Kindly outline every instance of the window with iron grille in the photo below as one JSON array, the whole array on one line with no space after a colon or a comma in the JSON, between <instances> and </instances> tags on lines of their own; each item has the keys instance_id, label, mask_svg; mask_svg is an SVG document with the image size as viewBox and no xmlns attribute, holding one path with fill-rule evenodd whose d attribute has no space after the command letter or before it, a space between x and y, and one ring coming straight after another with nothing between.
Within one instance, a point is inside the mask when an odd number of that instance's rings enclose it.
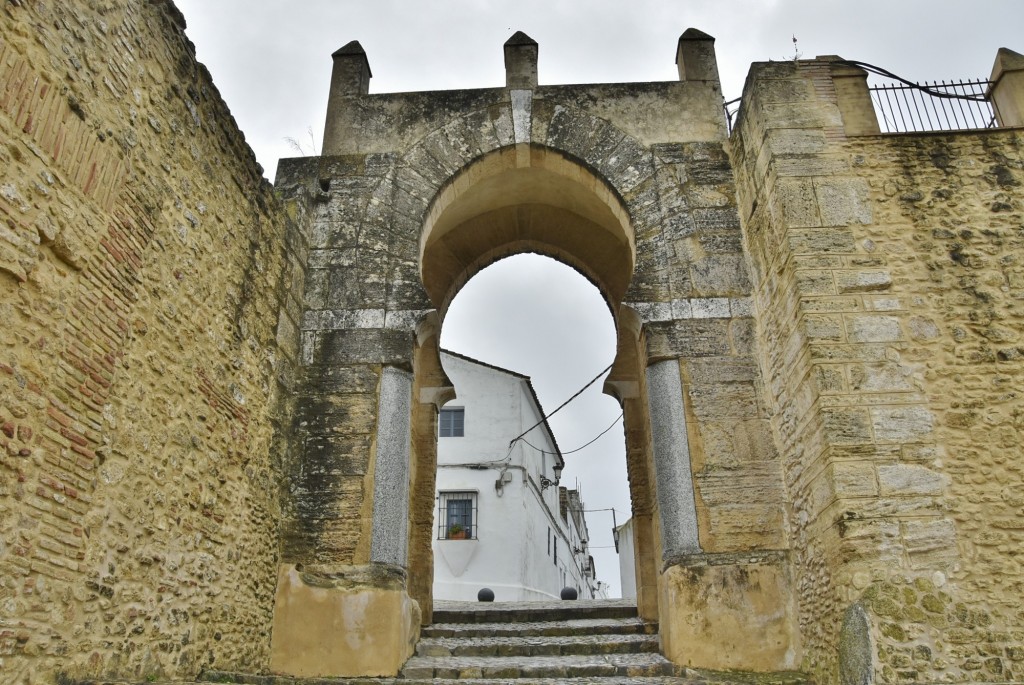
<instances>
[{"instance_id":1,"label":"window with iron grille","mask_svg":"<svg viewBox=\"0 0 1024 685\"><path fill-rule=\"evenodd\" d=\"M477 493L473 491L448 491L439 493L438 502L438 539L477 539Z\"/></svg>"},{"instance_id":2,"label":"window with iron grille","mask_svg":"<svg viewBox=\"0 0 1024 685\"><path fill-rule=\"evenodd\" d=\"M464 437L464 408L459 408L445 408L441 409L439 417L439 437Z\"/></svg>"}]
</instances>

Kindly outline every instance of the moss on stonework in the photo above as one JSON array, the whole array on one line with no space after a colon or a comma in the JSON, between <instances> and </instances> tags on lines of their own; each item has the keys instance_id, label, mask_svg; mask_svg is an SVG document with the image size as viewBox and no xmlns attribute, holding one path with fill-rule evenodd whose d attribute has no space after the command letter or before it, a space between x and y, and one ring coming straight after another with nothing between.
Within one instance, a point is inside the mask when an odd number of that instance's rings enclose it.
<instances>
[{"instance_id":1,"label":"moss on stonework","mask_svg":"<svg viewBox=\"0 0 1024 685\"><path fill-rule=\"evenodd\" d=\"M936 614L943 613L945 612L946 606L939 598L931 594L925 594L921 600L921 605L924 610Z\"/></svg>"},{"instance_id":2,"label":"moss on stonework","mask_svg":"<svg viewBox=\"0 0 1024 685\"><path fill-rule=\"evenodd\" d=\"M926 578L916 578L913 583L916 588L922 592L929 593L935 593L936 587L932 581Z\"/></svg>"},{"instance_id":3,"label":"moss on stonework","mask_svg":"<svg viewBox=\"0 0 1024 685\"><path fill-rule=\"evenodd\" d=\"M915 623L921 623L925 621L927 617L924 611L919 607L915 605L911 605L906 607L904 616L909 620Z\"/></svg>"},{"instance_id":4,"label":"moss on stonework","mask_svg":"<svg viewBox=\"0 0 1024 685\"><path fill-rule=\"evenodd\" d=\"M894 600L888 597L880 597L872 602L870 606L878 616L897 618L901 616L902 612L901 606Z\"/></svg>"},{"instance_id":5,"label":"moss on stonework","mask_svg":"<svg viewBox=\"0 0 1024 685\"><path fill-rule=\"evenodd\" d=\"M875 618L873 622L879 639L875 649L878 672L884 680L895 682L912 682L931 679L944 672L970 674L969 680L1013 681L1020 676L1018 664L1024 660L1024 648L1018 646L1024 639L1024 631L989 630L990 625L1003 623L1003 617L993 614L985 607L972 606L964 602L954 602L949 594L938 589L932 580L918 578L913 580L879 582L865 589L860 602Z\"/></svg>"},{"instance_id":6,"label":"moss on stonework","mask_svg":"<svg viewBox=\"0 0 1024 685\"><path fill-rule=\"evenodd\" d=\"M900 642L905 642L907 638L907 634L903 627L895 623L883 623L880 628L882 634L891 639Z\"/></svg>"}]
</instances>

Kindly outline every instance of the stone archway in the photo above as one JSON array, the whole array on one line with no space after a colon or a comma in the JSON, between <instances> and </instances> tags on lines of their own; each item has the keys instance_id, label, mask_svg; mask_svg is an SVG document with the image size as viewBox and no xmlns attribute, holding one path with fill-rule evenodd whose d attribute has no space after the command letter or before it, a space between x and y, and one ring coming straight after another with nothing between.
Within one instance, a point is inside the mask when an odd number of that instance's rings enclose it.
<instances>
[{"instance_id":1,"label":"stone archway","mask_svg":"<svg viewBox=\"0 0 1024 685\"><path fill-rule=\"evenodd\" d=\"M673 660L711 667L789 668L797 657L785 535L781 473L759 394L760 377L753 355L753 320L731 170L726 157L717 75L692 67L678 83L543 87L536 84L536 43L520 40L506 45L509 87L456 92L367 95L370 65L357 43L336 52L323 158L281 164L278 184L309 211L309 254L301 319L303 368L297 385L274 631L274 670L304 675L393 674L410 651L419 622L430 618L429 528L432 509L437 407L453 392L438 363L437 335L447 303L475 272L502 256L530 249L560 259L590 278L604 294L618 326L619 353L606 389L625 406L631 491L639 526L637 550L643 616L660 619L663 650ZM341 647L301 635L326 612L338 618L322 630L348 636ZM390 612L389 625L380 625L380 611Z\"/></svg>"},{"instance_id":2,"label":"stone archway","mask_svg":"<svg viewBox=\"0 0 1024 685\"><path fill-rule=\"evenodd\" d=\"M617 330L621 303L634 269L635 241L628 213L614 189L584 166L551 149L538 146L500 148L481 157L456 174L436 195L427 213L420 240L420 266L424 287L438 311L441 322L454 295L472 276L492 262L515 253L532 252L550 256L573 267L597 286L613 315ZM414 485L411 506L413 525L410 538L410 591L423 609L424 623L430 621L430 578L431 520L434 491L432 476L436 463L433 423L420 439L414 440ZM628 433L635 445L629 450L632 496L640 505L638 526L647 525L651 518L646 505L656 499L649 494L649 447L641 443L645 430ZM646 426L646 403L626 404L618 391L627 384L637 388L642 369L635 365L636 355L618 362L618 373L622 382L610 387L628 415L626 422ZM644 616L657 620L654 555L648 553L639 559L641 594L649 599ZM422 339L418 354L431 357L422 369L436 369L437 335ZM434 418L437 407L431 407L422 413ZM427 417L416 416L413 423L419 427ZM448 398L448 392L434 394Z\"/></svg>"}]
</instances>

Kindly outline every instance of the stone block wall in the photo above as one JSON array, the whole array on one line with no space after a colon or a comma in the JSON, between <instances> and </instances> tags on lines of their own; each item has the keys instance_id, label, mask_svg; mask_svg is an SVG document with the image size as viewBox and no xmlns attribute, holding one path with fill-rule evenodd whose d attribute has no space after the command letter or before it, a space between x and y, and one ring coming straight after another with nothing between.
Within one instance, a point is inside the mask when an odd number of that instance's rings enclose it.
<instances>
[{"instance_id":1,"label":"stone block wall","mask_svg":"<svg viewBox=\"0 0 1024 685\"><path fill-rule=\"evenodd\" d=\"M909 383L925 393L929 412L892 413L875 430L906 432L927 422L939 447L929 458L875 466L879 495L940 500L941 514L919 516L892 529L905 546L903 564L884 573L872 568L869 586L867 569L853 579L856 590L878 618L879 667L889 681L917 680L922 676L1015 681L1024 678L1024 576L1018 553L1024 540L1024 459L1021 390L1024 386L1024 264L1022 258L1024 219L1024 131L1015 130L855 139L847 147L851 163L867 181L874 222L855 233L855 241L869 252L893 282L891 314L901 335L899 373L887 383ZM848 381L873 390L870 378L851 375Z\"/></svg>"},{"instance_id":2,"label":"stone block wall","mask_svg":"<svg viewBox=\"0 0 1024 685\"><path fill-rule=\"evenodd\" d=\"M863 125L839 99L832 77L841 66L821 61L753 65L732 150L754 284L761 357L793 509L793 538L806 668L825 680L859 677L850 656L863 647L872 655L865 668L885 682L1020 679L1022 632L1019 571L1013 557L1022 520L1018 496L1021 480L1015 385L1018 338L1017 245L1021 224L1021 138L1019 130L887 136L852 134ZM858 615L865 615L866 629L856 629Z\"/></svg>"},{"instance_id":3,"label":"stone block wall","mask_svg":"<svg viewBox=\"0 0 1024 685\"><path fill-rule=\"evenodd\" d=\"M6 3L0 11L0 518L0 669L6 682L37 682L65 676L185 677L209 667L254 670L266 667L276 571L279 472L275 460L276 401L297 351L297 295L302 290L304 249L223 102L183 33L184 19L169 2L129 0L115 3Z\"/></svg>"}]
</instances>

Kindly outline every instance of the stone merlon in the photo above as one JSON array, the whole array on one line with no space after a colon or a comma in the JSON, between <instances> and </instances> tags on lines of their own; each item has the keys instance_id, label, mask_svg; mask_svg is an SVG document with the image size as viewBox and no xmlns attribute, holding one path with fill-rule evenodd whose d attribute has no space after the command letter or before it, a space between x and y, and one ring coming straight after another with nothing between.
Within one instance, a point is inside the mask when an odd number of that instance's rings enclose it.
<instances>
[{"instance_id":1,"label":"stone merlon","mask_svg":"<svg viewBox=\"0 0 1024 685\"><path fill-rule=\"evenodd\" d=\"M506 87L518 89L532 89L538 86L538 73L537 69L539 48L538 43L521 31L516 31L504 44L504 57L506 73Z\"/></svg>"},{"instance_id":2,"label":"stone merlon","mask_svg":"<svg viewBox=\"0 0 1024 685\"><path fill-rule=\"evenodd\" d=\"M999 48L992 70L990 96L1000 127L1024 126L1024 55L1006 48Z\"/></svg>"},{"instance_id":3,"label":"stone merlon","mask_svg":"<svg viewBox=\"0 0 1024 685\"><path fill-rule=\"evenodd\" d=\"M676 62L680 81L708 81L719 82L719 76L714 46L715 38L695 28L688 28L679 38L676 54Z\"/></svg>"}]
</instances>

